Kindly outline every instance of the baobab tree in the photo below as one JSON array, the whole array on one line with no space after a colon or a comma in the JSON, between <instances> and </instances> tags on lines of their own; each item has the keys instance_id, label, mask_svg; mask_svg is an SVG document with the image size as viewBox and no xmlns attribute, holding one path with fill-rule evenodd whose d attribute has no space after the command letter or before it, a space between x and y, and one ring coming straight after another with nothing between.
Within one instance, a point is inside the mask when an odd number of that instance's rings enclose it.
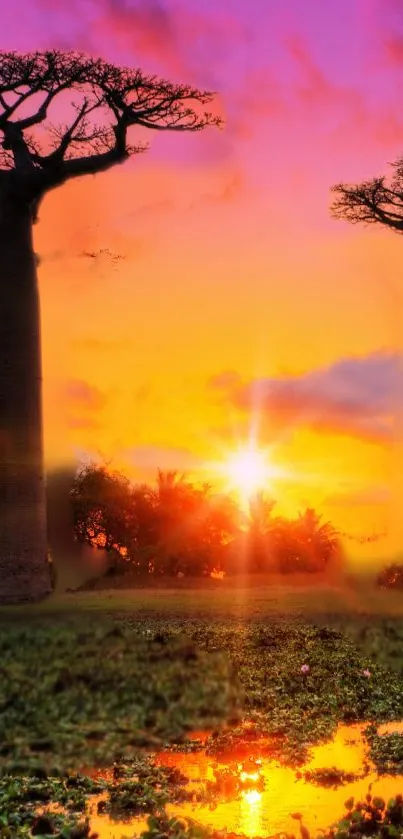
<instances>
[{"instance_id":1,"label":"baobab tree","mask_svg":"<svg viewBox=\"0 0 403 839\"><path fill-rule=\"evenodd\" d=\"M40 203L48 191L61 186L71 179L103 172L145 150L145 146L130 136L135 127L157 131L199 131L221 121L203 108L212 101L213 94L143 74L140 70L123 68L81 54L59 51L47 51L22 54L14 52L0 53L0 603L24 602L45 597L50 591L46 536L46 513L42 438L40 320L35 255L33 247L33 225L37 220Z\"/></svg>"},{"instance_id":2,"label":"baobab tree","mask_svg":"<svg viewBox=\"0 0 403 839\"><path fill-rule=\"evenodd\" d=\"M382 176L376 177L355 185L340 183L331 188L336 197L331 207L331 213L334 218L345 220L353 224L377 225L388 228L399 234L403 234L403 158L398 158L391 166L392 172L390 177ZM402 349L403 329L401 314L401 295L398 288L394 288L388 277L381 277L385 288L392 292L392 300L394 308L394 319L399 334L395 336L397 341L395 388L391 410L394 416L394 446L392 466L392 500L390 506L390 523L388 528L389 548L401 561L403 538L403 521L401 513L403 494L403 353Z\"/></svg>"},{"instance_id":3,"label":"baobab tree","mask_svg":"<svg viewBox=\"0 0 403 839\"><path fill-rule=\"evenodd\" d=\"M384 176L376 177L355 185L341 183L331 187L336 196L331 208L331 213L334 218L346 220L353 224L375 224L385 226L399 233L403 233L403 159L399 159L391 165L393 172L389 179Z\"/></svg>"}]
</instances>

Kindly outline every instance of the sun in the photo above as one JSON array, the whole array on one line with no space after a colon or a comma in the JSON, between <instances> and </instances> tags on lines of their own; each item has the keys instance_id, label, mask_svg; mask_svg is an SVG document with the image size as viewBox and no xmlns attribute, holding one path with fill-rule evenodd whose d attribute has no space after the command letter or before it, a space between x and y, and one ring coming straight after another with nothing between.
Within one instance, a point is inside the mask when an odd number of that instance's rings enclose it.
<instances>
[{"instance_id":1,"label":"sun","mask_svg":"<svg viewBox=\"0 0 403 839\"><path fill-rule=\"evenodd\" d=\"M250 497L263 489L267 489L274 472L274 468L270 462L268 452L262 449L251 447L243 447L233 454L229 456L225 464L224 469L228 481L232 488L239 491L243 496Z\"/></svg>"},{"instance_id":2,"label":"sun","mask_svg":"<svg viewBox=\"0 0 403 839\"><path fill-rule=\"evenodd\" d=\"M211 475L218 480L219 485L224 492L236 495L242 507L246 512L249 508L251 500L260 492L267 493L271 496L277 491L277 484L291 477L291 472L289 468L278 465L275 461L274 456L275 449L273 445L267 446L260 446L254 441L248 440L238 444L237 448L232 450L224 449L220 452L220 458L205 464L206 473Z\"/></svg>"}]
</instances>

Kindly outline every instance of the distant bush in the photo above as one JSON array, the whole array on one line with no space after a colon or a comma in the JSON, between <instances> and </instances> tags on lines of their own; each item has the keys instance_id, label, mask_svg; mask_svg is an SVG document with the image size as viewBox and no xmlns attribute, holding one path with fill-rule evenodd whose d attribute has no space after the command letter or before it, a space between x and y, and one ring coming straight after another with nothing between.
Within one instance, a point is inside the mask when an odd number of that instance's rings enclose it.
<instances>
[{"instance_id":1,"label":"distant bush","mask_svg":"<svg viewBox=\"0 0 403 839\"><path fill-rule=\"evenodd\" d=\"M393 563L380 571L377 577L376 582L377 586L384 588L395 589L403 589L403 564Z\"/></svg>"}]
</instances>

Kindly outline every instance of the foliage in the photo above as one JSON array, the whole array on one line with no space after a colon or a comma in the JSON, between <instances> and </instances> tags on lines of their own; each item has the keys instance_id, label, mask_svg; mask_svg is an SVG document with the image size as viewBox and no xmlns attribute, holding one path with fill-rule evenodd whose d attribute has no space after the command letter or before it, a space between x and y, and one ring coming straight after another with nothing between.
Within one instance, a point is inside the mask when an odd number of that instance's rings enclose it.
<instances>
[{"instance_id":1,"label":"foliage","mask_svg":"<svg viewBox=\"0 0 403 839\"><path fill-rule=\"evenodd\" d=\"M361 777L365 777L365 770L362 775L342 770L334 766L330 767L323 767L296 773L297 778L304 778L305 782L313 784L322 787L328 787L336 789L340 786L351 783Z\"/></svg>"},{"instance_id":2,"label":"foliage","mask_svg":"<svg viewBox=\"0 0 403 839\"><path fill-rule=\"evenodd\" d=\"M88 800L98 795L98 811L117 817L140 812L151 813L145 837L155 839L162 834L183 839L215 836L189 820L170 819L165 810L166 803L187 801L186 778L173 769L162 768L136 749L136 745L157 746L167 735L178 750L205 749L212 755L223 756L230 752L250 754L251 745L258 744L259 752L289 765L300 766L307 758L310 745L329 739L339 721L391 720L403 717L403 678L380 666L371 665L371 679L362 676L369 660L342 633L330 628L311 625L302 620L273 617L270 626L265 621L197 620L180 615L175 618L145 618L138 612L95 630L64 625L60 618L47 625L32 619L23 629L4 623L1 628L1 660L7 674L3 696L1 741L13 750L1 756L3 770L14 773L0 779L0 810L5 828L13 839L27 838L39 808L56 803L64 806L66 815L44 814L58 839L90 836L90 824L82 822ZM211 691L215 689L217 722L233 712L234 702L221 703L218 694L223 685L221 649L225 649L231 661L225 672L237 670L246 701L242 724L233 723L221 732L215 730L205 745L180 741L191 717L205 728L205 705L212 702ZM384 806L380 801L368 799L358 808L351 799L346 804L347 813L333 831L342 839L352 835L351 824L358 825L357 836L382 836L395 836L392 827L403 823L400 798ZM119 736L122 753L109 772L96 779L63 771L71 764L70 738L83 765L91 765L95 757L108 760L106 748L99 754L94 739L110 728ZM310 782L333 785L349 780L343 773L326 766L305 779ZM48 752L39 752L47 743L38 741L34 755L28 729L46 731ZM64 673L65 700L61 701L52 689L54 672ZM208 796L221 796L227 778L219 776L216 785L209 785ZM375 726L366 729L371 750L377 736ZM60 771L60 777L46 777L46 765ZM14 776L23 765L34 777ZM385 815L368 824L373 808ZM188 691L189 705L177 697L181 692ZM390 771L390 764L379 762L378 771ZM309 661L309 674L301 673L301 664ZM82 676L83 691L77 691L77 677ZM74 683L67 683L67 661ZM83 728L81 744L77 750L79 726ZM197 661L187 663L196 651ZM81 833L72 833L81 822ZM114 743L108 763L116 752ZM130 751L123 748L132 739ZM78 668L72 649L81 663ZM211 684L203 686L203 676ZM389 830L382 835L382 824ZM57 664L48 664L51 656ZM137 685L133 677L137 667ZM188 640L181 639L185 630Z\"/></svg>"},{"instance_id":3,"label":"foliage","mask_svg":"<svg viewBox=\"0 0 403 839\"><path fill-rule=\"evenodd\" d=\"M294 521L273 516L274 501L259 493L251 499L248 516L243 514L231 496L214 492L208 483L198 487L178 472L158 472L156 487L131 484L125 476L106 467L89 464L78 472L71 494L73 504L76 539L107 549L113 557L113 567L119 571L127 569L137 574L203 576L222 569L228 574L246 571L253 573L276 571L284 573L321 571L336 560L339 552L338 534L330 523L324 523L314 510L308 509Z\"/></svg>"},{"instance_id":4,"label":"foliage","mask_svg":"<svg viewBox=\"0 0 403 839\"><path fill-rule=\"evenodd\" d=\"M393 563L382 569L377 576L376 583L379 587L391 589L403 589L403 564Z\"/></svg>"},{"instance_id":5,"label":"foliage","mask_svg":"<svg viewBox=\"0 0 403 839\"><path fill-rule=\"evenodd\" d=\"M133 487L127 478L118 472L112 472L104 465L100 466L89 464L78 471L71 492L74 526L76 537L79 541L104 549L111 555L111 564L116 570L126 565L129 558L133 557L133 564L137 569L148 571L147 549L157 540L157 524L154 513L155 501L153 492L149 487L141 485Z\"/></svg>"},{"instance_id":6,"label":"foliage","mask_svg":"<svg viewBox=\"0 0 403 839\"><path fill-rule=\"evenodd\" d=\"M347 839L347 837L380 837L387 839L401 836L403 824L403 797L398 795L387 803L381 797L373 797L369 791L363 801L356 801L352 798L345 802L346 813L334 828L332 835L337 839Z\"/></svg>"},{"instance_id":7,"label":"foliage","mask_svg":"<svg viewBox=\"0 0 403 839\"><path fill-rule=\"evenodd\" d=\"M155 508L158 525L158 541L152 570L158 574L169 573L185 573L191 575L209 574L219 562L220 550L233 536L237 531L239 512L230 498L212 493L211 488L207 483L200 487L193 486L184 476L179 476L177 472L159 472L157 477L156 504Z\"/></svg>"},{"instance_id":8,"label":"foliage","mask_svg":"<svg viewBox=\"0 0 403 839\"><path fill-rule=\"evenodd\" d=\"M381 735L378 734L376 724L371 724L366 731L366 736L370 746L369 756L377 768L379 773L390 774L396 773L403 774L403 734L398 732L391 732Z\"/></svg>"},{"instance_id":9,"label":"foliage","mask_svg":"<svg viewBox=\"0 0 403 839\"><path fill-rule=\"evenodd\" d=\"M371 662L371 679L363 675L368 665L368 656L341 632L331 628L312 625L299 618L288 619L272 615L269 626L265 620L229 620L195 619L182 617L168 619L148 617L145 624L129 615L118 619L144 633L151 631L175 635L184 630L199 649L225 649L238 675L245 697L245 709L242 723L211 736L207 741L207 750L213 754L221 754L266 738L266 752L288 765L301 765L306 758L309 744L321 742L331 736L338 722L382 721L397 720L403 718L403 682L401 676ZM301 671L301 666L308 661L311 668L306 676Z\"/></svg>"},{"instance_id":10,"label":"foliage","mask_svg":"<svg viewBox=\"0 0 403 839\"><path fill-rule=\"evenodd\" d=\"M236 711L240 693L224 654L198 650L194 643L158 632L142 637L128 628L124 629L104 622L60 621L18 626L3 625L0 632L1 683L0 688L0 772L48 774L89 762L95 764L110 763L117 755L128 753L143 745L153 746L163 740L177 738L186 730L213 725Z\"/></svg>"}]
</instances>

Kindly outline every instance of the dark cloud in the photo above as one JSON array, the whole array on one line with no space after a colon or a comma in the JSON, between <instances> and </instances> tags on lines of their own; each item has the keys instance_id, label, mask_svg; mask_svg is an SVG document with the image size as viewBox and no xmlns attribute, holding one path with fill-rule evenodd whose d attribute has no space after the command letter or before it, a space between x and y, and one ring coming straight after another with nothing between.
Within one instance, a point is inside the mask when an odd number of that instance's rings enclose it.
<instances>
[{"instance_id":1,"label":"dark cloud","mask_svg":"<svg viewBox=\"0 0 403 839\"><path fill-rule=\"evenodd\" d=\"M241 382L233 372L221 374L210 380L210 387L220 390L239 410L250 411L257 410L274 427L288 428L308 427L317 431L345 435L378 443L391 441L391 422L396 404L399 384L399 368L397 356L389 352L377 352L365 357L343 359L327 367L295 376L275 377Z\"/></svg>"}]
</instances>

